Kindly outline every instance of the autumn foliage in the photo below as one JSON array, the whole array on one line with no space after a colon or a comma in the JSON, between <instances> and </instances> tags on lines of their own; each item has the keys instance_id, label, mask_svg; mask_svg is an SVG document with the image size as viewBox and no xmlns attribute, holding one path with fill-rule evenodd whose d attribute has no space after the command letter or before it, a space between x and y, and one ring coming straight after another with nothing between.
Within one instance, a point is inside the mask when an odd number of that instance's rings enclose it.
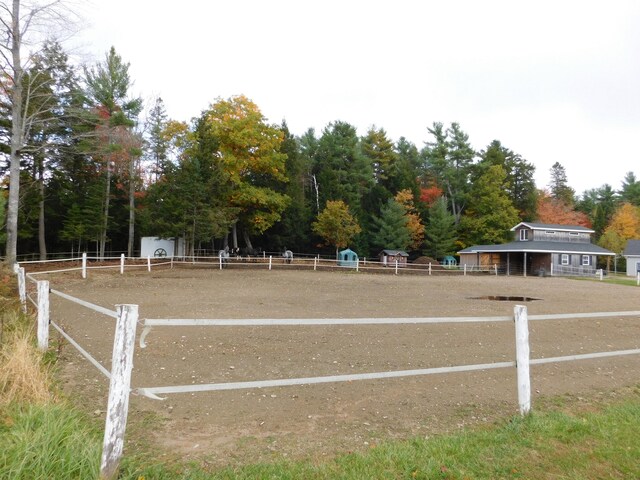
<instances>
[{"instance_id":1,"label":"autumn foliage","mask_svg":"<svg viewBox=\"0 0 640 480\"><path fill-rule=\"evenodd\" d=\"M537 205L538 219L540 223L581 226L591 228L591 222L587 215L581 212L576 211L563 200L555 198L545 192L539 196Z\"/></svg>"}]
</instances>

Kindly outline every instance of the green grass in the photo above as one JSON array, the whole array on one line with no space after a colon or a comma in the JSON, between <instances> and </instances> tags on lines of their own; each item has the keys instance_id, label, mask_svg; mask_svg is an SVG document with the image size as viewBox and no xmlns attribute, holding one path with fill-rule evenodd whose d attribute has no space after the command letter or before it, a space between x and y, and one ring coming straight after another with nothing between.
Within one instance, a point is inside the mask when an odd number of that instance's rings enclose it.
<instances>
[{"instance_id":1,"label":"green grass","mask_svg":"<svg viewBox=\"0 0 640 480\"><path fill-rule=\"evenodd\" d=\"M0 410L0 478L16 480L53 479L94 479L98 477L102 442L101 434L97 428L92 428L89 421L81 414L64 404L50 404L48 405L12 405Z\"/></svg>"},{"instance_id":2,"label":"green grass","mask_svg":"<svg viewBox=\"0 0 640 480\"><path fill-rule=\"evenodd\" d=\"M619 479L640 478L640 443L637 438L640 427L640 388L624 399L608 405L594 404L582 405L580 412L567 413L570 402L561 408L535 412L525 418L513 417L494 425L427 439L417 438L404 441L394 441L374 446L364 453L345 454L322 462L304 461L286 461L217 469L207 468L194 463L179 463L165 464L147 454L143 457L132 450L129 441L119 478L123 480L161 480L338 479L456 479ZM8 407L0 412L0 479L97 479L102 442L101 426L65 403L43 406Z\"/></svg>"}]
</instances>

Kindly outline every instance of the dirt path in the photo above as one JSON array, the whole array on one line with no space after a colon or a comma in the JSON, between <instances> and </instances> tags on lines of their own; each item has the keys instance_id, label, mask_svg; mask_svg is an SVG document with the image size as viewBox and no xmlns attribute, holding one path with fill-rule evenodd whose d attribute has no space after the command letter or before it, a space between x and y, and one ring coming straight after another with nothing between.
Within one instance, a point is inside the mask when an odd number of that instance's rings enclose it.
<instances>
[{"instance_id":1,"label":"dirt path","mask_svg":"<svg viewBox=\"0 0 640 480\"><path fill-rule=\"evenodd\" d=\"M168 455L190 456L217 465L286 457L318 457L365 448L389 438L429 435L517 413L515 368L486 371L316 385L170 395L163 402L132 396L129 417L128 442L147 443ZM490 295L538 298L527 303L530 314L640 310L640 289L571 279L473 276L404 276L304 271L176 270L138 271L121 275L99 271L82 280L77 272L51 278L51 287L110 309L121 303L138 303L141 318L312 318L476 316L512 315L514 303L476 299ZM514 360L514 330L511 322L470 324L278 327L156 327L147 338L148 348L136 350L132 387L144 387L376 372ZM640 348L640 319L633 317L531 322L532 358L625 349ZM640 355L532 367L533 401L555 395L587 396L638 383ZM52 317L108 368L114 321L52 296ZM90 411L105 410L107 381L69 346L65 348L61 374L65 391Z\"/></svg>"}]
</instances>

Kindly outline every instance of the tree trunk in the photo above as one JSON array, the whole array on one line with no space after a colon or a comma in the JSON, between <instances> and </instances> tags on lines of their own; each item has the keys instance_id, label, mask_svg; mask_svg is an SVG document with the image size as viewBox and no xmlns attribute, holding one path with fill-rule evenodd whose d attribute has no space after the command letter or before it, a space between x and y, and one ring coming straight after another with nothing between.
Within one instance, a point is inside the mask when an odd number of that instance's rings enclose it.
<instances>
[{"instance_id":1,"label":"tree trunk","mask_svg":"<svg viewBox=\"0 0 640 480\"><path fill-rule=\"evenodd\" d=\"M243 231L243 236L245 243L247 250L252 253L253 249L250 237L247 230L245 228Z\"/></svg>"},{"instance_id":2,"label":"tree trunk","mask_svg":"<svg viewBox=\"0 0 640 480\"><path fill-rule=\"evenodd\" d=\"M237 250L238 246L237 231L237 222L233 224L232 231L232 235L233 247L234 251Z\"/></svg>"},{"instance_id":3,"label":"tree trunk","mask_svg":"<svg viewBox=\"0 0 640 480\"><path fill-rule=\"evenodd\" d=\"M42 158L39 165L38 180L38 185L40 198L39 205L39 226L38 230L39 248L40 260L45 261L47 258L47 253L45 233L45 198L44 175L44 170L43 162Z\"/></svg>"},{"instance_id":4,"label":"tree trunk","mask_svg":"<svg viewBox=\"0 0 640 480\"><path fill-rule=\"evenodd\" d=\"M20 19L20 0L13 0L11 32L12 38L12 45L11 49L13 65L13 86L11 94L11 111L12 123L10 153L10 176L9 195L7 211L7 238L5 264L11 265L16 262L17 256L18 222L20 178L20 151L23 140L23 119L22 115L23 73L20 54L21 42Z\"/></svg>"},{"instance_id":5,"label":"tree trunk","mask_svg":"<svg viewBox=\"0 0 640 480\"><path fill-rule=\"evenodd\" d=\"M128 243L127 254L129 258L133 256L134 241L135 219L135 182L134 178L135 170L135 159L131 158L130 164L129 177L129 230Z\"/></svg>"},{"instance_id":6,"label":"tree trunk","mask_svg":"<svg viewBox=\"0 0 640 480\"><path fill-rule=\"evenodd\" d=\"M100 259L104 259L105 254L107 237L108 219L109 212L110 192L110 186L111 174L109 161L107 158L106 167L106 186L104 207L103 216L104 214L102 229L100 237L99 253L98 255Z\"/></svg>"}]
</instances>

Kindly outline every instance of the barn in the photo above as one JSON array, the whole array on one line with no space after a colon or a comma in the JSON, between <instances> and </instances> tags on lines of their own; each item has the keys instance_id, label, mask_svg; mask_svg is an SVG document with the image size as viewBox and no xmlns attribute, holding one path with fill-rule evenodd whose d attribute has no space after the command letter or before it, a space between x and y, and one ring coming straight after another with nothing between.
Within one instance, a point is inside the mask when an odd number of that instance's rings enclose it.
<instances>
[{"instance_id":1,"label":"barn","mask_svg":"<svg viewBox=\"0 0 640 480\"><path fill-rule=\"evenodd\" d=\"M608 260L616 254L590 242L594 230L581 226L521 222L510 230L514 233L514 241L508 243L495 245L477 245L466 248L458 252L460 259L460 266L469 269L485 269L496 268L504 274L543 275L549 274L582 276L595 275L597 268L597 259L601 256L607 257Z\"/></svg>"}]
</instances>

